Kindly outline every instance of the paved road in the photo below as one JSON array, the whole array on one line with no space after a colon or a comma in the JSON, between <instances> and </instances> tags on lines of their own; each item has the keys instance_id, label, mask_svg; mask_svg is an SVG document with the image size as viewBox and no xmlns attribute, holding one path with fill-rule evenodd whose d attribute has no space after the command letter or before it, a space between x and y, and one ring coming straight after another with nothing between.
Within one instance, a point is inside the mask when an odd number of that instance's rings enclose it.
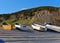
<instances>
[{"instance_id":1,"label":"paved road","mask_svg":"<svg viewBox=\"0 0 60 43\"><path fill-rule=\"evenodd\" d=\"M16 30L8 31L0 29L0 39L4 40L6 43L60 43L60 33L52 32L40 32L32 30L28 30L24 31L20 30L22 31Z\"/></svg>"}]
</instances>

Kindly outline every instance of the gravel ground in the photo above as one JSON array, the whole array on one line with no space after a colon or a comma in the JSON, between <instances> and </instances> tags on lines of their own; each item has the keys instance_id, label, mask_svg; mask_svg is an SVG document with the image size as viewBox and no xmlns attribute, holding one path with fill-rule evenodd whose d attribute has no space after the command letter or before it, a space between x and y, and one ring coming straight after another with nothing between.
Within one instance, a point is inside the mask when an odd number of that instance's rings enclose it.
<instances>
[{"instance_id":1,"label":"gravel ground","mask_svg":"<svg viewBox=\"0 0 60 43\"><path fill-rule=\"evenodd\" d=\"M33 30L28 29L30 30L14 30L10 31L4 30L1 28L0 29L0 39L4 40L5 42L6 43L60 43L60 33L55 32L51 32L47 31L48 32L41 32Z\"/></svg>"}]
</instances>

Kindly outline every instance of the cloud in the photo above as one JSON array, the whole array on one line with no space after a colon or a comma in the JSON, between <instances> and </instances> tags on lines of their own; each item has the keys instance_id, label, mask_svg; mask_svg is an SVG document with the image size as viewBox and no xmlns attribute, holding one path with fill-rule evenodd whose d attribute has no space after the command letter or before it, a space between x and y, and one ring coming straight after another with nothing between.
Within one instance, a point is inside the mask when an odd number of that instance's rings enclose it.
<instances>
[{"instance_id":1,"label":"cloud","mask_svg":"<svg viewBox=\"0 0 60 43\"><path fill-rule=\"evenodd\" d=\"M23 8L20 10L26 10L28 8Z\"/></svg>"}]
</instances>

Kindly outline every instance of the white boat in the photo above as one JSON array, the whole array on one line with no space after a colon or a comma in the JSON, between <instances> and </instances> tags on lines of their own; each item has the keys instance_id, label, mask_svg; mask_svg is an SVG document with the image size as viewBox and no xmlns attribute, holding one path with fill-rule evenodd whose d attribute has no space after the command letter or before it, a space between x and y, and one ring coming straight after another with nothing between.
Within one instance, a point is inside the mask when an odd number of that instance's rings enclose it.
<instances>
[{"instance_id":1,"label":"white boat","mask_svg":"<svg viewBox=\"0 0 60 43\"><path fill-rule=\"evenodd\" d=\"M19 28L20 30L21 26L22 25L15 25L14 28Z\"/></svg>"},{"instance_id":2,"label":"white boat","mask_svg":"<svg viewBox=\"0 0 60 43\"><path fill-rule=\"evenodd\" d=\"M43 31L47 31L47 29L45 28L46 27L38 24L33 23L35 24L32 24L32 28L35 30Z\"/></svg>"},{"instance_id":3,"label":"white boat","mask_svg":"<svg viewBox=\"0 0 60 43\"><path fill-rule=\"evenodd\" d=\"M28 30L30 28L28 26L19 24L15 24L14 28L17 29L24 30Z\"/></svg>"},{"instance_id":4,"label":"white boat","mask_svg":"<svg viewBox=\"0 0 60 43\"><path fill-rule=\"evenodd\" d=\"M59 32L60 32L60 27L58 26L51 25L47 24L45 27L52 30Z\"/></svg>"}]
</instances>

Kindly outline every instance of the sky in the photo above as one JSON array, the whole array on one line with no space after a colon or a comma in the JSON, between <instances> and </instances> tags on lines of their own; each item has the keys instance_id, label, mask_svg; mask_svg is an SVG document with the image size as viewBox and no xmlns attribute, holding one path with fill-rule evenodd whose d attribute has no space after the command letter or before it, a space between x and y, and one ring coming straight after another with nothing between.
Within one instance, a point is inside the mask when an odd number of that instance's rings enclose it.
<instances>
[{"instance_id":1,"label":"sky","mask_svg":"<svg viewBox=\"0 0 60 43\"><path fill-rule=\"evenodd\" d=\"M4 14L11 13L19 11L26 9L35 8L35 7L46 6L51 6L60 7L60 0L0 0L0 14Z\"/></svg>"}]
</instances>

